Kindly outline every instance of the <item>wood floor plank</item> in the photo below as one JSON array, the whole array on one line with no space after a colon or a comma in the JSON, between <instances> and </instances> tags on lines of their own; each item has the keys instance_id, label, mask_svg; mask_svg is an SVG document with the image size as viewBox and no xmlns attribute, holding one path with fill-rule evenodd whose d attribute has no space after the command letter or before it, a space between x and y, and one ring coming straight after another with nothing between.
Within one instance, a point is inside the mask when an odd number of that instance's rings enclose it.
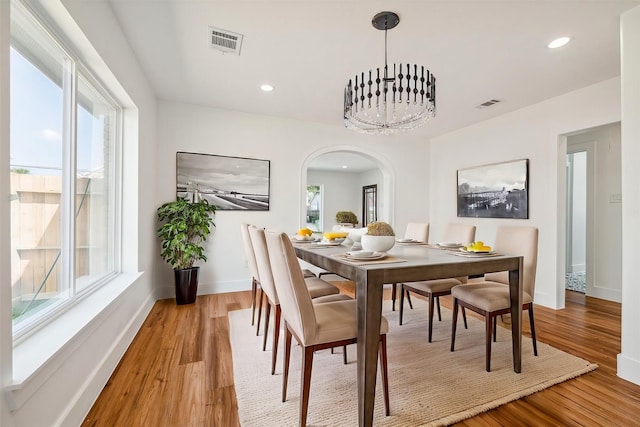
<instances>
[{"instance_id":1,"label":"wood floor plank","mask_svg":"<svg viewBox=\"0 0 640 427\"><path fill-rule=\"evenodd\" d=\"M82 426L212 426L235 427L239 425L229 334L228 312L249 307L251 303L250 291L199 296L195 305L176 306L174 300L162 300L157 302L86 418ZM576 426L607 425L618 426L639 425L640 387L616 376L617 355L620 351L620 304L588 297L568 290L565 309L556 311L535 305L537 335L540 341L598 364L597 370L458 423L459 426L478 427L516 425L549 425ZM333 283L344 293L353 296L355 287L348 280ZM451 298L441 298L443 306L451 308ZM529 335L529 325L527 319L523 323L523 333ZM509 319L507 315L501 325L509 328ZM385 298L390 298L389 290L385 290Z\"/></svg>"}]
</instances>

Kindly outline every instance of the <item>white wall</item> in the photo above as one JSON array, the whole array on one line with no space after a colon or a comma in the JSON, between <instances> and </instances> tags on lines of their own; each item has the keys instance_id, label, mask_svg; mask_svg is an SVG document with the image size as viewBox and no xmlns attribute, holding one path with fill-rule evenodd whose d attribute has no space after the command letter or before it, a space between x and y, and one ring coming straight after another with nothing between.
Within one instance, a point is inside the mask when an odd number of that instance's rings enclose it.
<instances>
[{"instance_id":1,"label":"white wall","mask_svg":"<svg viewBox=\"0 0 640 427\"><path fill-rule=\"evenodd\" d=\"M361 203L360 198L361 187L359 187L359 174L350 172L340 172L318 171L307 171L307 185L323 184L323 231L331 231L333 225L336 225L335 214L339 211L353 211L361 222L360 207Z\"/></svg>"},{"instance_id":2,"label":"white wall","mask_svg":"<svg viewBox=\"0 0 640 427\"><path fill-rule=\"evenodd\" d=\"M622 207L623 235L622 248L622 321L621 352L618 356L618 375L640 385L640 341L638 331L640 323L640 312L637 308L637 304L640 299L640 286L638 286L638 241L640 241L640 193L637 188L640 180L640 120L640 7L637 7L621 16L622 77L622 190L623 200Z\"/></svg>"},{"instance_id":3,"label":"white wall","mask_svg":"<svg viewBox=\"0 0 640 427\"><path fill-rule=\"evenodd\" d=\"M395 206L399 207L392 222L403 230L410 216L426 216L428 209L428 199L414 197L415 183L425 183L428 178L428 168L424 167L428 154L427 144L412 133L395 136L372 137L346 130L339 121L332 126L167 102L160 102L158 113L158 140L156 174L157 188L156 205L175 198L175 152L183 151L271 160L270 212L217 211L215 220L217 228L207 244L208 261L201 270L200 293L211 293L250 289L249 274L240 237L240 223L245 222L293 233L300 227L301 211L303 206L301 182L306 180L306 169L300 168L314 153L334 147L338 150L370 153L397 168L393 171L395 186L391 191ZM156 268L158 280L156 285L164 297L171 297L173 293L169 266L157 257Z\"/></svg>"},{"instance_id":4,"label":"white wall","mask_svg":"<svg viewBox=\"0 0 640 427\"><path fill-rule=\"evenodd\" d=\"M497 226L504 224L527 224L540 228L535 302L548 307L561 308L564 304L564 276L560 277L558 269L564 269L564 211L560 220L559 213L564 207L565 194L561 191L565 186L566 140L559 136L575 131L620 121L620 78L614 78L469 127L465 128L431 140L430 191L431 241L438 241L447 222L473 223L477 225L476 239L493 243ZM458 169L522 158L529 158L529 220L513 220L456 218L456 173Z\"/></svg>"},{"instance_id":5,"label":"white wall","mask_svg":"<svg viewBox=\"0 0 640 427\"><path fill-rule=\"evenodd\" d=\"M0 340L0 366L3 389L15 407L9 414L5 410L5 399L2 399L2 426L28 427L79 426L154 303L152 269L155 240L153 225L155 221L153 145L156 127L155 97L107 2L91 2L71 0L34 0L28 2L49 19L53 27L60 27L71 33L83 56L104 80L118 83L123 90L114 92L115 97L126 106L124 134L127 139L123 152L125 173L123 187L124 206L123 269L128 279L117 286L104 287L105 306L36 371L23 378L22 360L10 360L12 352L10 324L5 321L5 314L10 308L10 298L0 298L2 321ZM6 36L6 13L9 2L0 0L2 15L0 38L2 56L0 78L0 125L7 123L6 96L6 68L8 40ZM3 230L2 235L10 235L5 229L8 204L3 203L0 208ZM8 259L8 243L5 238L0 248L3 262ZM3 157L7 146L5 126L0 126ZM4 176L9 174L4 168L0 173L2 177L2 194L6 196ZM3 263L2 275L9 274ZM47 340L60 335L52 333ZM9 161L1 161L3 169ZM108 67L113 75L104 72ZM76 314L73 309L66 313Z\"/></svg>"}]
</instances>

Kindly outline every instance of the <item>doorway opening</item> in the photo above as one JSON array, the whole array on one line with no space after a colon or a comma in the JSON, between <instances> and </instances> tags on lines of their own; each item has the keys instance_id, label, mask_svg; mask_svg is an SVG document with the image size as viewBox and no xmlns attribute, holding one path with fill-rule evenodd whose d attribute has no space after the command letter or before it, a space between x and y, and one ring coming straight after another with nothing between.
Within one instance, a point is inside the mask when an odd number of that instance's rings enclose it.
<instances>
[{"instance_id":1,"label":"doorway opening","mask_svg":"<svg viewBox=\"0 0 640 427\"><path fill-rule=\"evenodd\" d=\"M586 293L586 247L587 229L586 225L587 215L587 151L573 151L577 148L569 146L567 156L567 179L566 252L566 262L565 289L582 293Z\"/></svg>"}]
</instances>

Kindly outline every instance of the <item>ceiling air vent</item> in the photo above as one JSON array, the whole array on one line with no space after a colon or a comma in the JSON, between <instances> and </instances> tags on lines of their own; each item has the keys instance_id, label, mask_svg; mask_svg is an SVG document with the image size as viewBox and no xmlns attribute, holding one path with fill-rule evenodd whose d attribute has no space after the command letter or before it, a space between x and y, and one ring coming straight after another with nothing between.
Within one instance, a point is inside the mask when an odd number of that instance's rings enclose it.
<instances>
[{"instance_id":1,"label":"ceiling air vent","mask_svg":"<svg viewBox=\"0 0 640 427\"><path fill-rule=\"evenodd\" d=\"M482 109L490 107L502 101L496 99L492 99L478 105L476 108Z\"/></svg>"},{"instance_id":2,"label":"ceiling air vent","mask_svg":"<svg viewBox=\"0 0 640 427\"><path fill-rule=\"evenodd\" d=\"M228 53L232 53L236 55L240 55L240 51L243 38L243 35L225 30L209 26L209 47Z\"/></svg>"}]
</instances>

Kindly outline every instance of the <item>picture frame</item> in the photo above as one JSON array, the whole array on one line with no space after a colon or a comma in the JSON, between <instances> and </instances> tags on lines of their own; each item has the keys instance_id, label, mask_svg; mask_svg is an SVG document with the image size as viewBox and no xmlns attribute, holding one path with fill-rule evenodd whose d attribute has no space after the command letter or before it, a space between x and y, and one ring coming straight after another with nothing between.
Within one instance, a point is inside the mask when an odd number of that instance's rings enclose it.
<instances>
[{"instance_id":1,"label":"picture frame","mask_svg":"<svg viewBox=\"0 0 640 427\"><path fill-rule=\"evenodd\" d=\"M520 159L457 170L457 217L494 218L529 219L528 203L529 159Z\"/></svg>"},{"instance_id":2,"label":"picture frame","mask_svg":"<svg viewBox=\"0 0 640 427\"><path fill-rule=\"evenodd\" d=\"M270 194L270 160L186 152L176 152L176 191L177 197L186 198L191 201L197 201L203 199L216 206L218 210L268 211Z\"/></svg>"}]
</instances>

